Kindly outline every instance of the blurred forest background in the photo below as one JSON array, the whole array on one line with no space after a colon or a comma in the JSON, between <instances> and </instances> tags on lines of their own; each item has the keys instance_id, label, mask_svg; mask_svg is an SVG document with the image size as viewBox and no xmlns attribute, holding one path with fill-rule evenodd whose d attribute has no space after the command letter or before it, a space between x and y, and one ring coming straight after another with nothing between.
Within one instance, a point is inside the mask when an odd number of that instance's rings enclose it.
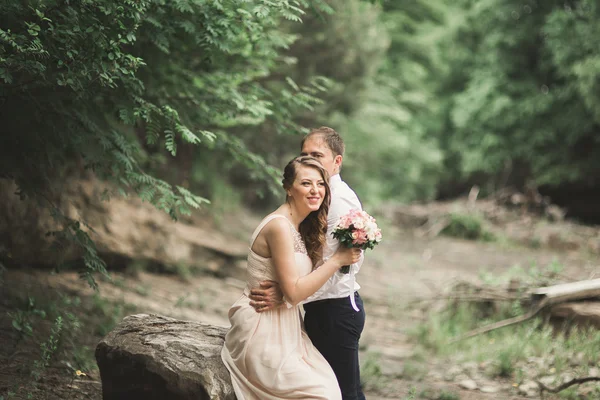
<instances>
[{"instance_id":1,"label":"blurred forest background","mask_svg":"<svg viewBox=\"0 0 600 400\"><path fill-rule=\"evenodd\" d=\"M342 176L357 191L367 210L390 204L416 204L456 199L479 187L479 198L519 193L562 207L570 220L594 226L600 221L600 1L508 0L141 0L0 0L0 201L8 203L0 216L0 267L54 263L35 253L48 242L33 235L45 231L61 252L74 243L83 257L83 276L93 288L97 271L106 274L108 253L100 257L91 232L106 222L87 218L63 201L70 181L89 180L99 189L98 200L137 196L175 219L189 218L194 208L217 220L241 209L263 214L281 201L280 170L299 150L301 137L311 128L326 125L338 130L348 146ZM39 227L42 212L14 209L14 194L52 216L54 223ZM589 246L600 249L596 236L590 235ZM24 309L37 310L29 299ZM156 229L168 225L156 219ZM21 317L19 332L27 330ZM107 309L104 314L124 315Z\"/></svg>"},{"instance_id":2,"label":"blurred forest background","mask_svg":"<svg viewBox=\"0 0 600 400\"><path fill-rule=\"evenodd\" d=\"M174 216L209 199L215 212L242 204L265 209L279 200L279 168L298 151L300 135L309 128L327 124L341 132L348 145L344 176L367 204L422 201L465 195L473 184L480 185L485 196L507 187L534 187L560 205L567 206L568 215L589 222L600 222L600 50L597 45L599 4L595 1L377 1L342 0L314 1L145 1L115 2L5 1L1 2L0 115L2 125L0 174L16 182L22 196L50 197L55 180L63 181L85 169L118 184L125 191L134 191Z\"/></svg>"}]
</instances>

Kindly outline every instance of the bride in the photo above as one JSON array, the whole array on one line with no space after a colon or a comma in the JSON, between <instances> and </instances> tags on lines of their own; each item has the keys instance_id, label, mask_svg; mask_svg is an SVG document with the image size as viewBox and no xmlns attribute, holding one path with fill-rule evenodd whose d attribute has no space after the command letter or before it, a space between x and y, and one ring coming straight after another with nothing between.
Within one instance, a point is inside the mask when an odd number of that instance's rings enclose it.
<instances>
[{"instance_id":1,"label":"bride","mask_svg":"<svg viewBox=\"0 0 600 400\"><path fill-rule=\"evenodd\" d=\"M342 248L317 269L312 268L321 258L321 253L325 238L330 195L327 172L316 158L301 156L290 161L285 168L282 183L287 195L285 203L263 219L252 235L248 257L248 282L243 294L231 307L228 314L231 326L226 336L221 356L231 375L233 386L238 400L302 399L341 400L341 395L335 375L327 362L312 344L304 330L302 318L298 305L318 290L340 267L358 262L361 250ZM257 313L249 303L248 293L263 280L273 280L278 282L284 295L285 304L273 310Z\"/></svg>"}]
</instances>

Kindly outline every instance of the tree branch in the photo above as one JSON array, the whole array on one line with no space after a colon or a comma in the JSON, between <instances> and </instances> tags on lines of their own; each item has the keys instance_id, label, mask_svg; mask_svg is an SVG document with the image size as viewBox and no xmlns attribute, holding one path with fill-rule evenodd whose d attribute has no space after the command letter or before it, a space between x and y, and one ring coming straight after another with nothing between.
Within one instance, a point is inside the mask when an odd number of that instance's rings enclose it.
<instances>
[{"instance_id":1,"label":"tree branch","mask_svg":"<svg viewBox=\"0 0 600 400\"><path fill-rule=\"evenodd\" d=\"M479 328L470 331L458 337L451 340L450 343L454 343L458 341L462 340L497 329L522 322L528 320L536 315L545 307L550 303L549 298L544 298L536 307L524 315L504 320Z\"/></svg>"},{"instance_id":2,"label":"tree branch","mask_svg":"<svg viewBox=\"0 0 600 400\"><path fill-rule=\"evenodd\" d=\"M552 393L558 393L563 390L571 386L593 381L600 381L600 377L593 377L589 377L581 378L576 378L564 383L559 386L555 388L550 388L545 385L541 382L536 380L537 383L540 389L540 395L543 400L544 396L543 395L544 391Z\"/></svg>"}]
</instances>

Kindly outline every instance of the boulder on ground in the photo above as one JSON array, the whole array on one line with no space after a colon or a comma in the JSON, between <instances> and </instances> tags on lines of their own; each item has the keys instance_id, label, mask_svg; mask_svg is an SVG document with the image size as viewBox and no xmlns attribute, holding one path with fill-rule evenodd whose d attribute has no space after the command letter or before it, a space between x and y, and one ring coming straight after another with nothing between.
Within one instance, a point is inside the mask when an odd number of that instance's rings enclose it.
<instances>
[{"instance_id":1,"label":"boulder on ground","mask_svg":"<svg viewBox=\"0 0 600 400\"><path fill-rule=\"evenodd\" d=\"M227 329L198 322L184 321L157 315L140 314L127 317L97 345L95 356L99 367L102 382L103 400L235 400L229 373L222 361L220 355Z\"/></svg>"}]
</instances>

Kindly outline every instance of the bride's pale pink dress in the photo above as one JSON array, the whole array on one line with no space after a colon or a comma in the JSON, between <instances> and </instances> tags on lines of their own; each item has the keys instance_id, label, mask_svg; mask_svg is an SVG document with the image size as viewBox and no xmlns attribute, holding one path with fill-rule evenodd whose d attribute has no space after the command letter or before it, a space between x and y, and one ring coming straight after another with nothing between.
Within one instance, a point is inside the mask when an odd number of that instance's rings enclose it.
<instances>
[{"instance_id":1,"label":"bride's pale pink dress","mask_svg":"<svg viewBox=\"0 0 600 400\"><path fill-rule=\"evenodd\" d=\"M258 313L249 304L248 296L250 288L257 287L260 280L276 280L275 271L270 259L262 257L250 250L248 257L248 282L243 294L229 310L230 329L227 334L221 356L231 375L233 386L238 400L312 399L333 400L342 399L336 378L329 364L312 344L304 330L302 317L298 306L283 306L271 311ZM311 272L312 264L300 235L290 222L290 228L294 238L296 265L301 276ZM252 235L250 247L263 227L274 218L280 217L288 220L284 216L273 214L264 219Z\"/></svg>"}]
</instances>

